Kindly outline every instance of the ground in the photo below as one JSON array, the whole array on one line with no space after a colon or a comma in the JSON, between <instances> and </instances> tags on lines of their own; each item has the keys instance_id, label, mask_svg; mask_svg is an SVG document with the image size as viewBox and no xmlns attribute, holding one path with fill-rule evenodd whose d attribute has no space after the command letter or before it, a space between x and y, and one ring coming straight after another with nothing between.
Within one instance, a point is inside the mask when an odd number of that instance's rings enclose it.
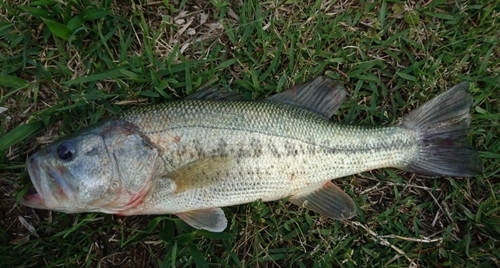
<instances>
[{"instance_id":1,"label":"ground","mask_svg":"<svg viewBox=\"0 0 500 268\"><path fill-rule=\"evenodd\" d=\"M500 98L500 1L494 1L197 1L66 1L44 0L27 2L7 0L0 4L0 267L70 266L75 267L160 267L181 266L308 267L341 266L427 267L500 266L500 229L500 144L499 140ZM25 165L26 157L56 139L118 112L141 105L181 98L199 89L216 86L233 90L246 99L261 99L319 75L326 75L344 84L350 96L332 120L352 124L393 125L406 113L458 82L470 82L473 101L470 143L477 148L484 164L483 174L470 178L428 178L393 169L374 170L334 181L356 200L358 215L350 221L335 221L282 201L265 203L259 202L224 209L229 220L228 230L220 234L191 229L172 215L122 217L95 213L69 214L26 208L15 201L31 187Z\"/></svg>"}]
</instances>

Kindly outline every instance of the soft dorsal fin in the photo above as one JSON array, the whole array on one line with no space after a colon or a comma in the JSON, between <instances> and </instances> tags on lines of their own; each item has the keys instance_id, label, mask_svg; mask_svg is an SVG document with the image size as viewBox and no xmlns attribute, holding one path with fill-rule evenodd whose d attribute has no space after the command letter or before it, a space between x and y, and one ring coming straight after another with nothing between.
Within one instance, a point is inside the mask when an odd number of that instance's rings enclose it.
<instances>
[{"instance_id":1,"label":"soft dorsal fin","mask_svg":"<svg viewBox=\"0 0 500 268\"><path fill-rule=\"evenodd\" d=\"M329 118L339 109L346 95L346 92L343 86L329 78L324 76L321 76L302 84L297 85L290 89L267 98L265 100L280 102L300 107L317 112Z\"/></svg>"},{"instance_id":2,"label":"soft dorsal fin","mask_svg":"<svg viewBox=\"0 0 500 268\"><path fill-rule=\"evenodd\" d=\"M207 230L213 232L222 232L227 226L227 220L222 209L220 208L208 208L210 209L205 209L190 211L182 213L177 214L178 217L191 226L197 229L202 229Z\"/></svg>"},{"instance_id":3,"label":"soft dorsal fin","mask_svg":"<svg viewBox=\"0 0 500 268\"><path fill-rule=\"evenodd\" d=\"M342 220L351 218L356 214L354 202L351 197L330 181L328 181L312 192L297 195L290 197L289 201L299 206L303 206L322 215L335 219Z\"/></svg>"},{"instance_id":4,"label":"soft dorsal fin","mask_svg":"<svg viewBox=\"0 0 500 268\"><path fill-rule=\"evenodd\" d=\"M185 98L188 99L196 99L217 100L240 100L242 99L238 94L234 92L229 90L229 89L217 86L213 86L215 87L208 87L197 91L190 95Z\"/></svg>"}]
</instances>

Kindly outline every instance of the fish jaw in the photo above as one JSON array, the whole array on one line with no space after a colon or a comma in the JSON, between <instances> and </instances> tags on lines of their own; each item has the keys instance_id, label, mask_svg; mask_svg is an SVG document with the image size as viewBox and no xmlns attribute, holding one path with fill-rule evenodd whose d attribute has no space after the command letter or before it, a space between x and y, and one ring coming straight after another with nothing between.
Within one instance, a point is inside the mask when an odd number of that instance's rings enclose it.
<instances>
[{"instance_id":1,"label":"fish jaw","mask_svg":"<svg viewBox=\"0 0 500 268\"><path fill-rule=\"evenodd\" d=\"M42 196L42 190L39 181L40 175L39 170L39 166L40 166L38 162L35 154L27 159L26 167L33 185L33 188L24 195L20 201L20 203L26 206L42 209L48 209Z\"/></svg>"},{"instance_id":2,"label":"fish jaw","mask_svg":"<svg viewBox=\"0 0 500 268\"><path fill-rule=\"evenodd\" d=\"M31 156L25 164L34 187L24 195L20 201L23 205L35 208L44 209L59 209L59 204L66 199L69 200L73 193L69 184L64 179L61 173L52 168L43 165L40 160L37 154Z\"/></svg>"}]
</instances>

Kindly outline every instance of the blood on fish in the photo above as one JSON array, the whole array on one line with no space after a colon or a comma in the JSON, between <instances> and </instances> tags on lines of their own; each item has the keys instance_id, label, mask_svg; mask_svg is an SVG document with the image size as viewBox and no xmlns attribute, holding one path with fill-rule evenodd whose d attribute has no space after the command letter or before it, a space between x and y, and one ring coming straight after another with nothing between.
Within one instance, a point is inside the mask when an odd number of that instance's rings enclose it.
<instances>
[{"instance_id":1,"label":"blood on fish","mask_svg":"<svg viewBox=\"0 0 500 268\"><path fill-rule=\"evenodd\" d=\"M130 210L132 210L140 205L144 202L146 196L149 191L149 187L144 187L144 188L134 195L133 195L129 201L119 212L115 213L115 215L121 216L130 215Z\"/></svg>"}]
</instances>

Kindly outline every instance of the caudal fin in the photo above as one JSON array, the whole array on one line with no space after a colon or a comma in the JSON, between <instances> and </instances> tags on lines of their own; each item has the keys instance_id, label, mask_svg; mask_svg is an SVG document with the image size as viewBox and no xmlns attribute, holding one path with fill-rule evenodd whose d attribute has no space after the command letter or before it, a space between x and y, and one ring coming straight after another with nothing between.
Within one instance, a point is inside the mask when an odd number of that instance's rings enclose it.
<instances>
[{"instance_id":1,"label":"caudal fin","mask_svg":"<svg viewBox=\"0 0 500 268\"><path fill-rule=\"evenodd\" d=\"M404 118L403 125L414 130L419 134L420 142L418 149L418 156L415 161L409 164L404 169L411 172L428 175L471 176L481 173L482 169L481 161L477 152L474 148L468 145L467 139L470 121L470 110L473 100L472 96L468 92L468 82L461 82L413 111Z\"/></svg>"}]
</instances>

